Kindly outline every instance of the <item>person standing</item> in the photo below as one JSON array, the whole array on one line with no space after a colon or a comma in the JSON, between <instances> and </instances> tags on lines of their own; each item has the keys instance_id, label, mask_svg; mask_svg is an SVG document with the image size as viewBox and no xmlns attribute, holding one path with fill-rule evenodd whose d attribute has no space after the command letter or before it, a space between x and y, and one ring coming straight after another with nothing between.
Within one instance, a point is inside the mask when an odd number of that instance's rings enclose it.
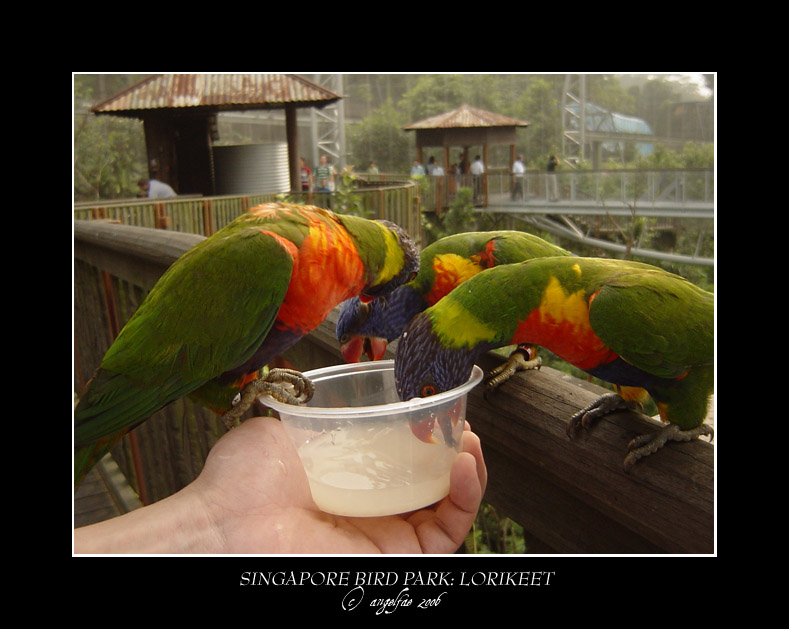
<instances>
[{"instance_id":1,"label":"person standing","mask_svg":"<svg viewBox=\"0 0 789 629\"><path fill-rule=\"evenodd\" d=\"M334 179L334 171L331 165L328 163L326 155L320 155L320 164L315 173L316 189L320 192L329 192L333 189Z\"/></svg>"},{"instance_id":2,"label":"person standing","mask_svg":"<svg viewBox=\"0 0 789 629\"><path fill-rule=\"evenodd\" d=\"M305 193L309 192L312 188L313 183L312 176L312 172L308 165L302 156L300 159L301 164L300 169L300 173L301 191Z\"/></svg>"},{"instance_id":3,"label":"person standing","mask_svg":"<svg viewBox=\"0 0 789 629\"><path fill-rule=\"evenodd\" d=\"M470 168L470 173L471 171L474 199L475 203L480 201L482 197L482 176L485 171L484 165L481 160L481 156L477 155Z\"/></svg>"},{"instance_id":4,"label":"person standing","mask_svg":"<svg viewBox=\"0 0 789 629\"><path fill-rule=\"evenodd\" d=\"M513 182L512 187L511 200L515 201L519 197L522 201L524 197L523 190L523 182L525 170L525 167L522 161L522 156L518 155L512 167Z\"/></svg>"},{"instance_id":5,"label":"person standing","mask_svg":"<svg viewBox=\"0 0 789 629\"><path fill-rule=\"evenodd\" d=\"M330 194L334 188L334 169L328 162L326 155L320 155L319 166L315 171L314 177L316 184L316 191L321 194L321 199L318 203L322 202L324 207L331 210L331 203Z\"/></svg>"}]
</instances>

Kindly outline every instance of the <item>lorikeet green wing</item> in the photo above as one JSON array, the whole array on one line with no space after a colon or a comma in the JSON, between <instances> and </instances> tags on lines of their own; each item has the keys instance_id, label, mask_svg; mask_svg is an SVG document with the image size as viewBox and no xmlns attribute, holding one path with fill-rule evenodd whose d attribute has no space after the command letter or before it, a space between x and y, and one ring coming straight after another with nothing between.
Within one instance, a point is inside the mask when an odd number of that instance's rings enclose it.
<instances>
[{"instance_id":1,"label":"lorikeet green wing","mask_svg":"<svg viewBox=\"0 0 789 629\"><path fill-rule=\"evenodd\" d=\"M483 271L412 320L401 338L395 358L395 375L401 400L454 388L466 381L476 358L483 352L510 344L531 343L544 347L578 368L615 385L618 391L629 400L646 391L652 397L669 428L643 449L639 438L627 460L627 465L662 445L664 438L680 439L709 433L703 424L714 378L714 295L700 289L680 277L652 266L626 261L585 258L544 258ZM571 420L572 426L596 415L592 407ZM609 397L602 404L603 412L611 409Z\"/></svg>"},{"instance_id":2,"label":"lorikeet green wing","mask_svg":"<svg viewBox=\"0 0 789 629\"><path fill-rule=\"evenodd\" d=\"M410 279L418 269L418 255L408 235L391 223L339 215L317 208L268 203L255 208L185 253L166 271L114 341L74 412L75 482L125 433L174 400L187 394L220 414L238 411L232 404L241 391L258 379L268 362L317 326L334 306L353 295L364 294L374 299Z\"/></svg>"}]
</instances>

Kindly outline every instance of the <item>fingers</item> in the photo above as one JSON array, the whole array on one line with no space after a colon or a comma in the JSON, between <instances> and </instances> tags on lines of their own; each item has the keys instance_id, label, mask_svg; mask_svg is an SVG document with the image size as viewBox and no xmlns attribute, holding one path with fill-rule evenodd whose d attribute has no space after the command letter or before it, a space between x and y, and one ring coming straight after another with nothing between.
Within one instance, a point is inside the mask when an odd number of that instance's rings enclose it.
<instances>
[{"instance_id":1,"label":"fingers","mask_svg":"<svg viewBox=\"0 0 789 629\"><path fill-rule=\"evenodd\" d=\"M450 482L450 494L442 501L434 512L423 510L414 514L409 520L414 527L423 553L453 553L461 545L472 526L481 503L487 481L487 473L479 439L473 432L465 431L463 437L463 451L457 457L451 471Z\"/></svg>"},{"instance_id":2,"label":"fingers","mask_svg":"<svg viewBox=\"0 0 789 629\"><path fill-rule=\"evenodd\" d=\"M476 464L476 469L483 495L487 484L487 470L482 451L481 442L478 436L469 430L463 432L462 443L462 451L468 453L474 457Z\"/></svg>"}]
</instances>

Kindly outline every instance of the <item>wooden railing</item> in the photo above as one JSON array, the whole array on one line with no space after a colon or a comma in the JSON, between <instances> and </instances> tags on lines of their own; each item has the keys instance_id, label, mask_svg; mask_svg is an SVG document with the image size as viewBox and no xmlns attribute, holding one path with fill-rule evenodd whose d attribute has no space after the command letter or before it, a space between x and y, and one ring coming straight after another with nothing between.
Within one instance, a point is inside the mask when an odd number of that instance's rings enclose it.
<instances>
[{"instance_id":1,"label":"wooden railing","mask_svg":"<svg viewBox=\"0 0 789 629\"><path fill-rule=\"evenodd\" d=\"M622 466L627 441L635 435L658 429L654 420L632 412L616 413L602 420L583 439L570 440L564 430L569 416L593 400L603 389L546 368L518 375L486 400L479 386L470 393L467 419L481 439L489 476L485 501L525 527L528 552L588 554L605 553L714 553L715 545L714 446L705 440L669 445L625 473ZM201 238L194 235L99 222L75 222L75 391L79 394L116 333L166 267ZM210 448L224 431L217 416L183 399L151 417L112 451L115 459L145 504L164 498L189 483L197 475ZM283 359L302 371L342 362L334 331L337 313L336 309L321 326L283 355ZM487 370L502 359L491 353L479 365Z\"/></svg>"}]
</instances>

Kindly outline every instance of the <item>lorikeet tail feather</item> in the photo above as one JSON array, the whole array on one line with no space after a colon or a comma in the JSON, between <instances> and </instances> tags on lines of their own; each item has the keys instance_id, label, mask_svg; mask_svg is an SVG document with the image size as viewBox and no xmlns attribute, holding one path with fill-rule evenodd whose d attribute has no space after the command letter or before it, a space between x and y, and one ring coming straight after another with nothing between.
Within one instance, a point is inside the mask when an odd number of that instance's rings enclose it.
<instances>
[{"instance_id":1,"label":"lorikeet tail feather","mask_svg":"<svg viewBox=\"0 0 789 629\"><path fill-rule=\"evenodd\" d=\"M120 440L127 431L124 431L119 434L102 439L94 443L74 448L74 480L75 488L79 486L87 474L99 460L105 456Z\"/></svg>"}]
</instances>

